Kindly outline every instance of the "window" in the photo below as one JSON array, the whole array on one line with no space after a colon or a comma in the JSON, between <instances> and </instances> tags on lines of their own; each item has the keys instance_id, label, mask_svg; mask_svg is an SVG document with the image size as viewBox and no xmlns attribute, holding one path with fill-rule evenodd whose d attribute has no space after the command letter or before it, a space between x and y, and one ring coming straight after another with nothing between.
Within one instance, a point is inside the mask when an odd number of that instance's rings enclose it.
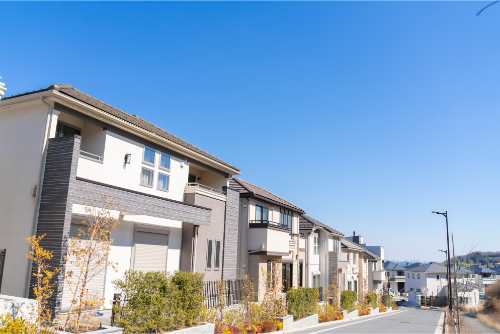
<instances>
[{"instance_id":1,"label":"window","mask_svg":"<svg viewBox=\"0 0 500 334\"><path fill-rule=\"evenodd\" d=\"M411 288L410 291L414 291L414 288Z\"/></svg>"},{"instance_id":2,"label":"window","mask_svg":"<svg viewBox=\"0 0 500 334\"><path fill-rule=\"evenodd\" d=\"M155 164L155 151L149 148L145 147L144 148L143 163L145 163L153 165Z\"/></svg>"},{"instance_id":3,"label":"window","mask_svg":"<svg viewBox=\"0 0 500 334\"><path fill-rule=\"evenodd\" d=\"M292 224L292 219L293 215L291 212L287 211L281 211L280 220L281 218L281 225L285 226L291 230ZM291 231L290 232L291 234Z\"/></svg>"},{"instance_id":4,"label":"window","mask_svg":"<svg viewBox=\"0 0 500 334\"><path fill-rule=\"evenodd\" d=\"M212 268L212 255L213 245L213 241L212 239L208 239L207 249L206 266L206 270L211 270Z\"/></svg>"},{"instance_id":5,"label":"window","mask_svg":"<svg viewBox=\"0 0 500 334\"><path fill-rule=\"evenodd\" d=\"M420 274L416 275L418 276L418 279L420 279Z\"/></svg>"},{"instance_id":6,"label":"window","mask_svg":"<svg viewBox=\"0 0 500 334\"><path fill-rule=\"evenodd\" d=\"M377 269L377 262L374 262L373 266L373 270L376 271Z\"/></svg>"},{"instance_id":7,"label":"window","mask_svg":"<svg viewBox=\"0 0 500 334\"><path fill-rule=\"evenodd\" d=\"M354 290L352 290L357 292L357 283L359 282L355 281L354 282Z\"/></svg>"},{"instance_id":8,"label":"window","mask_svg":"<svg viewBox=\"0 0 500 334\"><path fill-rule=\"evenodd\" d=\"M340 249L340 243L338 238L334 238L333 241L333 247L334 247L333 251L337 251L337 253Z\"/></svg>"},{"instance_id":9,"label":"window","mask_svg":"<svg viewBox=\"0 0 500 334\"><path fill-rule=\"evenodd\" d=\"M448 275L445 275L445 278L448 279Z\"/></svg>"},{"instance_id":10,"label":"window","mask_svg":"<svg viewBox=\"0 0 500 334\"><path fill-rule=\"evenodd\" d=\"M350 262L350 253L351 252L347 251L347 261Z\"/></svg>"},{"instance_id":11,"label":"window","mask_svg":"<svg viewBox=\"0 0 500 334\"><path fill-rule=\"evenodd\" d=\"M264 206L257 205L256 208L256 221L258 221L261 223L268 223L268 217L269 209L266 207L262 207Z\"/></svg>"},{"instance_id":12,"label":"window","mask_svg":"<svg viewBox=\"0 0 500 334\"><path fill-rule=\"evenodd\" d=\"M215 264L214 266L215 270L219 270L220 268L220 260L221 246L221 242L220 240L216 240L215 258Z\"/></svg>"},{"instance_id":13,"label":"window","mask_svg":"<svg viewBox=\"0 0 500 334\"><path fill-rule=\"evenodd\" d=\"M410 273L409 274L408 272L407 277L410 278Z\"/></svg>"},{"instance_id":14,"label":"window","mask_svg":"<svg viewBox=\"0 0 500 334\"><path fill-rule=\"evenodd\" d=\"M437 277L438 281L440 279L440 275L438 273Z\"/></svg>"},{"instance_id":15,"label":"window","mask_svg":"<svg viewBox=\"0 0 500 334\"><path fill-rule=\"evenodd\" d=\"M162 153L161 155L160 162L160 168L168 170L170 169L170 156L167 155Z\"/></svg>"},{"instance_id":16,"label":"window","mask_svg":"<svg viewBox=\"0 0 500 334\"><path fill-rule=\"evenodd\" d=\"M419 289L417 289L417 292L421 292L421 290Z\"/></svg>"},{"instance_id":17,"label":"window","mask_svg":"<svg viewBox=\"0 0 500 334\"><path fill-rule=\"evenodd\" d=\"M188 179L188 183L196 183L196 176L191 174L189 174Z\"/></svg>"},{"instance_id":18,"label":"window","mask_svg":"<svg viewBox=\"0 0 500 334\"><path fill-rule=\"evenodd\" d=\"M348 290L352 290L352 283L350 280L348 283Z\"/></svg>"},{"instance_id":19,"label":"window","mask_svg":"<svg viewBox=\"0 0 500 334\"><path fill-rule=\"evenodd\" d=\"M60 137L70 135L80 135L80 130L74 128L59 122L58 122L56 126L56 132L55 137Z\"/></svg>"},{"instance_id":20,"label":"window","mask_svg":"<svg viewBox=\"0 0 500 334\"><path fill-rule=\"evenodd\" d=\"M386 271L386 277L389 277L390 276L390 272Z\"/></svg>"},{"instance_id":21,"label":"window","mask_svg":"<svg viewBox=\"0 0 500 334\"><path fill-rule=\"evenodd\" d=\"M319 283L320 277L319 275L314 275L313 278L313 288L317 288L319 287Z\"/></svg>"},{"instance_id":22,"label":"window","mask_svg":"<svg viewBox=\"0 0 500 334\"><path fill-rule=\"evenodd\" d=\"M416 274L412 273L412 279L415 279L415 275Z\"/></svg>"},{"instance_id":23,"label":"window","mask_svg":"<svg viewBox=\"0 0 500 334\"><path fill-rule=\"evenodd\" d=\"M163 174L164 173L159 173L158 176L158 182L157 187L159 190L168 191L169 187L169 175Z\"/></svg>"},{"instance_id":24,"label":"window","mask_svg":"<svg viewBox=\"0 0 500 334\"><path fill-rule=\"evenodd\" d=\"M153 185L154 171L150 169L146 168L143 167L142 170L140 184L144 186L151 187L153 187Z\"/></svg>"},{"instance_id":25,"label":"window","mask_svg":"<svg viewBox=\"0 0 500 334\"><path fill-rule=\"evenodd\" d=\"M313 254L315 255L319 255L319 237L314 236L316 237L314 237L313 250Z\"/></svg>"}]
</instances>

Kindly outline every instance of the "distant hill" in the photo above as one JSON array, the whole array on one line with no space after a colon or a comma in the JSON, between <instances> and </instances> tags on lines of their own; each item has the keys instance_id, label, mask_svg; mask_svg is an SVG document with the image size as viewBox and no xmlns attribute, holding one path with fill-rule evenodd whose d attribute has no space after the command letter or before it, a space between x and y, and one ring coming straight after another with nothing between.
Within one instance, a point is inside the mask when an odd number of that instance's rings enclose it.
<instances>
[{"instance_id":1,"label":"distant hill","mask_svg":"<svg viewBox=\"0 0 500 334\"><path fill-rule=\"evenodd\" d=\"M470 260L472 264L488 265L492 265L500 263L500 252L482 252L478 251L476 252L472 252L470 255ZM460 263L468 264L469 262L469 254L458 256L457 257L457 262L462 262ZM453 262L453 257L452 260Z\"/></svg>"}]
</instances>

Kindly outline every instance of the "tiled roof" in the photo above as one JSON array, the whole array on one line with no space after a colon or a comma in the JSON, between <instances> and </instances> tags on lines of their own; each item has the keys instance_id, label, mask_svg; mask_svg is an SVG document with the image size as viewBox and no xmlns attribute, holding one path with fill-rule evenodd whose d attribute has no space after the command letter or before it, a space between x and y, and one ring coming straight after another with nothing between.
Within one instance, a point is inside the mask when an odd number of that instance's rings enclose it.
<instances>
[{"instance_id":1,"label":"tiled roof","mask_svg":"<svg viewBox=\"0 0 500 334\"><path fill-rule=\"evenodd\" d=\"M422 265L422 263L414 263L409 265L405 268L407 269L410 269L418 267Z\"/></svg>"},{"instance_id":2,"label":"tiled roof","mask_svg":"<svg viewBox=\"0 0 500 334\"><path fill-rule=\"evenodd\" d=\"M259 198L263 200L267 200L297 212L300 213L306 213L303 209L268 191L262 188L240 179L236 177L232 177L229 181L229 187L236 190L240 192L240 196L244 194L244 197L255 197Z\"/></svg>"},{"instance_id":3,"label":"tiled roof","mask_svg":"<svg viewBox=\"0 0 500 334\"><path fill-rule=\"evenodd\" d=\"M380 260L380 256L379 256L376 254L365 248L364 257L365 258L367 259Z\"/></svg>"},{"instance_id":4,"label":"tiled roof","mask_svg":"<svg viewBox=\"0 0 500 334\"><path fill-rule=\"evenodd\" d=\"M500 275L500 266L498 267L497 267L493 269L492 270L496 272L496 273Z\"/></svg>"},{"instance_id":5,"label":"tiled roof","mask_svg":"<svg viewBox=\"0 0 500 334\"><path fill-rule=\"evenodd\" d=\"M164 138L191 151L206 157L234 170L239 172L238 168L220 159L176 136L156 126L137 116L126 113L99 100L76 89L70 85L64 84L55 84L46 88L2 98L1 101L7 100L26 95L47 91L54 90L74 98L112 115Z\"/></svg>"},{"instance_id":6,"label":"tiled roof","mask_svg":"<svg viewBox=\"0 0 500 334\"><path fill-rule=\"evenodd\" d=\"M299 225L300 229L309 229L315 226L318 226L323 228L329 232L341 236L345 236L342 233L334 229L329 226L322 223L307 215L304 214L300 216L299 221Z\"/></svg>"},{"instance_id":7,"label":"tiled roof","mask_svg":"<svg viewBox=\"0 0 500 334\"><path fill-rule=\"evenodd\" d=\"M365 248L357 244L346 239L341 239L341 243L343 248L351 249L361 251L367 251Z\"/></svg>"},{"instance_id":8,"label":"tiled roof","mask_svg":"<svg viewBox=\"0 0 500 334\"><path fill-rule=\"evenodd\" d=\"M484 267L480 265L473 265L472 267L471 265L471 270L474 274L489 273L496 273L495 271L489 268Z\"/></svg>"},{"instance_id":9,"label":"tiled roof","mask_svg":"<svg viewBox=\"0 0 500 334\"><path fill-rule=\"evenodd\" d=\"M430 264L426 264L416 267L409 269L405 269L405 271L414 272L436 273L441 273L446 274L447 272L447 267L439 264L432 263Z\"/></svg>"},{"instance_id":10,"label":"tiled roof","mask_svg":"<svg viewBox=\"0 0 500 334\"><path fill-rule=\"evenodd\" d=\"M403 271L408 269L394 262L390 261L384 263L384 269L386 270L390 270Z\"/></svg>"}]
</instances>

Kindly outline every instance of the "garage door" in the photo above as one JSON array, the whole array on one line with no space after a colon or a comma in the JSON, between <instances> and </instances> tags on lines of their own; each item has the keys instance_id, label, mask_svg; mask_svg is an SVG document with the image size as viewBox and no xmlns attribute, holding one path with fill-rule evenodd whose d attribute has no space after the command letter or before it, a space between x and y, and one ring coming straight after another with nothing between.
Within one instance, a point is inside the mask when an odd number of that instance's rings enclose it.
<instances>
[{"instance_id":1,"label":"garage door","mask_svg":"<svg viewBox=\"0 0 500 334\"><path fill-rule=\"evenodd\" d=\"M169 230L166 230L161 233L150 231L136 231L135 241L134 270L143 271L165 271L167 263L168 243L168 234Z\"/></svg>"},{"instance_id":2,"label":"garage door","mask_svg":"<svg viewBox=\"0 0 500 334\"><path fill-rule=\"evenodd\" d=\"M66 267L66 272L73 271L73 276L72 274L71 280L73 283L71 289L65 280L63 291L61 309L64 313L64 311L69 309L71 305L71 302L76 283L80 274L80 269L70 262L76 258L72 256L67 262ZM106 268L98 273L89 281L87 286L89 294L98 298L104 298L104 292ZM77 237L79 233L79 229L83 229L88 230L87 226L79 224L71 224L70 232L69 234L70 238ZM97 268L94 265L93 268Z\"/></svg>"}]
</instances>

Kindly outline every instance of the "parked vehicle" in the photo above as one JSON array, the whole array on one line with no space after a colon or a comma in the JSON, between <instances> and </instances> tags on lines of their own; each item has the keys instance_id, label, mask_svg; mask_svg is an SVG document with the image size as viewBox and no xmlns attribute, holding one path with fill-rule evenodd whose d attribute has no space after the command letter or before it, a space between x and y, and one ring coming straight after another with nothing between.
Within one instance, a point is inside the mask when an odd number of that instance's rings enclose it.
<instances>
[{"instance_id":1,"label":"parked vehicle","mask_svg":"<svg viewBox=\"0 0 500 334\"><path fill-rule=\"evenodd\" d=\"M391 288L389 288L388 294L393 297L396 297L396 292Z\"/></svg>"}]
</instances>

